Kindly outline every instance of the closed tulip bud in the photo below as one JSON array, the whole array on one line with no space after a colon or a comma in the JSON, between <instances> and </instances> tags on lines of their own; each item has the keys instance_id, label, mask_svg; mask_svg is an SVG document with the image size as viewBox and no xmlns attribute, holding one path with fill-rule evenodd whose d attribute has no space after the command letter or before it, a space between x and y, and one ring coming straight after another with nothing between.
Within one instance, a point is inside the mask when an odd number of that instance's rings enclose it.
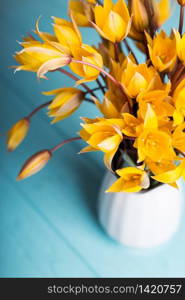
<instances>
[{"instance_id":1,"label":"closed tulip bud","mask_svg":"<svg viewBox=\"0 0 185 300\"><path fill-rule=\"evenodd\" d=\"M55 95L55 96L52 102L49 106L48 109L49 109L49 113L48 113L50 117L54 117L54 119L51 123L55 123L69 116L75 111L76 111L82 102L83 99L85 94L80 90L76 88L61 88L47 92L43 92L43 94L48 95Z\"/></svg>"},{"instance_id":2,"label":"closed tulip bud","mask_svg":"<svg viewBox=\"0 0 185 300\"><path fill-rule=\"evenodd\" d=\"M184 6L185 6L185 0L177 0L179 4L179 5Z\"/></svg>"},{"instance_id":3,"label":"closed tulip bud","mask_svg":"<svg viewBox=\"0 0 185 300\"><path fill-rule=\"evenodd\" d=\"M7 147L9 151L11 151L15 150L24 139L25 138L27 134L29 129L30 123L28 119L24 118L16 123L8 132L7 141Z\"/></svg>"},{"instance_id":4,"label":"closed tulip bud","mask_svg":"<svg viewBox=\"0 0 185 300\"><path fill-rule=\"evenodd\" d=\"M133 25L136 30L140 32L146 30L144 29L148 28L149 23L148 16L144 3L142 0L132 0L131 5L131 9L133 17Z\"/></svg>"},{"instance_id":5,"label":"closed tulip bud","mask_svg":"<svg viewBox=\"0 0 185 300\"><path fill-rule=\"evenodd\" d=\"M32 156L26 161L18 175L17 180L21 180L31 176L40 171L48 162L52 156L52 155L51 151L47 150L43 150L39 152L38 152Z\"/></svg>"}]
</instances>

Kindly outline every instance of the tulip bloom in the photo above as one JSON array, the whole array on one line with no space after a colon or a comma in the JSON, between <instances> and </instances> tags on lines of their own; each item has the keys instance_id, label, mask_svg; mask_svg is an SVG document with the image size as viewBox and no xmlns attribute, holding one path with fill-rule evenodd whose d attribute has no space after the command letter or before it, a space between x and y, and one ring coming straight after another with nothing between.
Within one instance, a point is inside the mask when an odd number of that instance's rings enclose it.
<instances>
[{"instance_id":1,"label":"tulip bloom","mask_svg":"<svg viewBox=\"0 0 185 300\"><path fill-rule=\"evenodd\" d=\"M74 111L78 109L78 108L82 102L85 93L78 89L74 88L59 88L61 89L52 90L48 92L43 92L44 95L55 95L55 97L51 104L48 106L49 111L48 115L51 117L54 117L54 119L51 123L55 123L71 115Z\"/></svg>"},{"instance_id":2,"label":"tulip bloom","mask_svg":"<svg viewBox=\"0 0 185 300\"><path fill-rule=\"evenodd\" d=\"M182 38L180 34L180 33L174 29L174 33L176 38L177 47L176 45L177 51L177 53L179 58L183 63L185 66L185 34L183 34Z\"/></svg>"},{"instance_id":3,"label":"tulip bloom","mask_svg":"<svg viewBox=\"0 0 185 300\"><path fill-rule=\"evenodd\" d=\"M160 182L170 184L175 182L181 178L182 176L185 181L185 159L183 159L183 160L180 164L180 165L173 169L158 175L154 176L152 176L152 178Z\"/></svg>"},{"instance_id":4,"label":"tulip bloom","mask_svg":"<svg viewBox=\"0 0 185 300\"><path fill-rule=\"evenodd\" d=\"M55 34L58 41L62 46L68 48L70 52L73 50L70 50L74 47L80 47L80 46L82 42L81 35L72 17L72 22L62 19L54 17L53 16L54 24L53 26Z\"/></svg>"},{"instance_id":5,"label":"tulip bloom","mask_svg":"<svg viewBox=\"0 0 185 300\"><path fill-rule=\"evenodd\" d=\"M118 0L116 4L113 3L112 0L105 0L103 6L99 5L96 5L94 10L95 18L95 23L93 23L93 25L100 35L104 38L112 42L119 42L121 41L127 36L130 29L131 24L131 20L127 6L124 0Z\"/></svg>"},{"instance_id":6,"label":"tulip bloom","mask_svg":"<svg viewBox=\"0 0 185 300\"><path fill-rule=\"evenodd\" d=\"M185 122L181 124L182 125L177 126L173 133L172 138L173 147L181 151L181 152L185 152Z\"/></svg>"},{"instance_id":7,"label":"tulip bloom","mask_svg":"<svg viewBox=\"0 0 185 300\"><path fill-rule=\"evenodd\" d=\"M147 173L143 170L135 167L127 167L117 170L116 172L120 177L117 181L113 183L113 185L105 192L138 192L143 189L147 189L149 187L150 183Z\"/></svg>"},{"instance_id":8,"label":"tulip bloom","mask_svg":"<svg viewBox=\"0 0 185 300\"><path fill-rule=\"evenodd\" d=\"M69 64L71 60L71 57L68 50L64 47L63 47L58 43L52 42L48 42L42 43L38 41L32 40L34 41L22 42L21 44L23 48L22 50L16 53L15 58L21 65L16 68L16 71L23 70L37 72L37 76L40 78L47 78L43 75L49 71L51 71Z\"/></svg>"},{"instance_id":9,"label":"tulip bloom","mask_svg":"<svg viewBox=\"0 0 185 300\"><path fill-rule=\"evenodd\" d=\"M17 178L17 180L21 180L31 176L36 173L40 171L48 162L52 156L52 153L48 150L43 150L39 152L30 157L25 163L22 168Z\"/></svg>"},{"instance_id":10,"label":"tulip bloom","mask_svg":"<svg viewBox=\"0 0 185 300\"><path fill-rule=\"evenodd\" d=\"M131 29L129 33L129 36L138 41L144 42L143 41L143 32L149 28L149 19L148 12L145 5L145 1L143 0L132 0L131 3L130 9L132 17L132 24ZM153 23L154 21L156 27L158 28L162 26L163 24L170 16L171 15L170 0L160 0L159 2L155 0L147 0L152 8L153 12Z\"/></svg>"},{"instance_id":11,"label":"tulip bloom","mask_svg":"<svg viewBox=\"0 0 185 300\"><path fill-rule=\"evenodd\" d=\"M103 61L101 55L92 47L88 45L84 44L83 43L81 47L74 47L72 51L74 60L81 60L79 61L90 63L97 66L101 68L103 67ZM77 82L79 84L83 82L92 81L96 80L96 79L99 75L100 71L92 67L86 65L80 64L71 61L70 66L71 70L75 73L81 77L85 78Z\"/></svg>"},{"instance_id":12,"label":"tulip bloom","mask_svg":"<svg viewBox=\"0 0 185 300\"><path fill-rule=\"evenodd\" d=\"M184 102L185 96L185 79L183 80L182 80L175 90L173 94L173 99L175 106L175 110L173 116L174 122L174 126L182 124L184 122L185 112L185 100Z\"/></svg>"},{"instance_id":13,"label":"tulip bloom","mask_svg":"<svg viewBox=\"0 0 185 300\"><path fill-rule=\"evenodd\" d=\"M147 112L145 118L144 127L142 132L139 136L135 143L135 146L138 150L138 161L141 162L145 160L146 158L150 158L152 160L157 162L165 159L167 160L171 160L175 158L176 156L174 151L172 147L172 140L169 134L163 131L158 129L158 120L156 115L150 104L148 104L148 107Z\"/></svg>"},{"instance_id":14,"label":"tulip bloom","mask_svg":"<svg viewBox=\"0 0 185 300\"><path fill-rule=\"evenodd\" d=\"M70 0L69 3L69 10L72 11L74 17L77 24L78 25L84 27L88 27L92 26L90 22L91 21L93 21L94 14L93 13L94 5L96 4L96 0L80 1L74 0Z\"/></svg>"},{"instance_id":15,"label":"tulip bloom","mask_svg":"<svg viewBox=\"0 0 185 300\"><path fill-rule=\"evenodd\" d=\"M161 33L156 34L156 36L152 39L147 33L146 35L148 43L148 47L151 60L155 68L161 72L166 71L170 71L173 69L176 62L177 55L176 48L176 39L173 31L169 38L167 35L164 31L159 32Z\"/></svg>"},{"instance_id":16,"label":"tulip bloom","mask_svg":"<svg viewBox=\"0 0 185 300\"><path fill-rule=\"evenodd\" d=\"M127 59L127 65L123 72L122 73L121 82L126 93L129 97L134 98L138 96L141 92L148 90L153 89L156 84L158 88L162 86L162 84L159 76L157 72L153 67L149 67L145 64L141 64L137 65L132 62L128 57Z\"/></svg>"},{"instance_id":17,"label":"tulip bloom","mask_svg":"<svg viewBox=\"0 0 185 300\"><path fill-rule=\"evenodd\" d=\"M137 98L137 102L139 103L138 115L142 118L144 119L146 114L147 109L147 105L150 104L158 117L159 118L169 117L173 116L174 111L175 109L173 103L172 97L168 96L169 90L167 89L171 86L169 84L169 87L165 90L155 90L143 92L140 93Z\"/></svg>"},{"instance_id":18,"label":"tulip bloom","mask_svg":"<svg viewBox=\"0 0 185 300\"><path fill-rule=\"evenodd\" d=\"M130 137L138 137L140 131L142 127L142 121L134 116L128 113L124 113L122 114L124 122L124 126L122 130L123 134Z\"/></svg>"},{"instance_id":19,"label":"tulip bloom","mask_svg":"<svg viewBox=\"0 0 185 300\"><path fill-rule=\"evenodd\" d=\"M143 0L132 0L131 3L131 11L133 16L132 25L136 31L141 32L148 28L149 22L148 16L145 5Z\"/></svg>"},{"instance_id":20,"label":"tulip bloom","mask_svg":"<svg viewBox=\"0 0 185 300\"><path fill-rule=\"evenodd\" d=\"M90 119L85 119L83 120L87 123L80 125L84 128L80 132L80 136L90 145L82 150L81 153L89 151L92 151L99 150L105 153L104 158L105 165L111 170L111 166L112 160L123 138L122 134L121 129L123 126L123 120L121 119L109 119L100 118L92 120Z\"/></svg>"},{"instance_id":21,"label":"tulip bloom","mask_svg":"<svg viewBox=\"0 0 185 300\"><path fill-rule=\"evenodd\" d=\"M7 147L9 151L11 151L15 150L24 139L26 136L28 132L30 124L28 119L24 118L16 123L8 132L7 143Z\"/></svg>"}]
</instances>

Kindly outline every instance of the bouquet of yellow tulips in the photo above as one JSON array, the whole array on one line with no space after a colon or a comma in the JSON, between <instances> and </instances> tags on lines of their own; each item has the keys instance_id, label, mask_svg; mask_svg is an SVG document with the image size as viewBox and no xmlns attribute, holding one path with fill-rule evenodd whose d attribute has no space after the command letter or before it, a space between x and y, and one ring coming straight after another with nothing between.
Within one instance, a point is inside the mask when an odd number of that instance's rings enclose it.
<instances>
[{"instance_id":1,"label":"bouquet of yellow tulips","mask_svg":"<svg viewBox=\"0 0 185 300\"><path fill-rule=\"evenodd\" d=\"M41 151L35 154L26 161L19 174L17 179L23 179L37 172L45 166L51 158L54 152L67 143L82 139L87 145L80 152L103 151L105 166L116 175L114 184L108 188L107 192L135 192L156 187L158 184L165 183L177 188L177 180L181 177L185 177L185 33L183 36L183 24L185 0L176 1L180 6L179 29L173 28L169 36L160 28L171 14L171 5L170 0L103 0L69 0L68 20L53 16L53 34L40 31L39 19L36 23L34 35L27 35L21 44L22 49L15 54L15 59L19 64L15 69L35 72L38 78L46 78L48 72L58 71L74 80L75 87L60 87L42 94L52 96L52 100L46 102L38 107L27 116L15 124L8 132L7 145L10 151L14 150L23 140L28 132L32 116L44 107L48 107L48 114L52 119L52 123L58 122L69 116L78 109L82 102L89 102L98 108L100 115L95 118L82 117L82 128L79 135L63 141L51 149ZM79 27L92 27L101 36L101 42L95 46L84 44ZM143 52L145 58L144 62L138 62L137 57L138 50ZM89 88L89 82L94 82L94 88Z\"/></svg>"}]
</instances>

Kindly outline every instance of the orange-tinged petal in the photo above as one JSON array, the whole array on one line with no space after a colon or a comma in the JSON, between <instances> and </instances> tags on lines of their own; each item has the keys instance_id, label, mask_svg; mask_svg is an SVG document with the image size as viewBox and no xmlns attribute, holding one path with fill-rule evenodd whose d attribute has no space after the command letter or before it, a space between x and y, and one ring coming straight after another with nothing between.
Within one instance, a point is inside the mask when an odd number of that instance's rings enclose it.
<instances>
[{"instance_id":1,"label":"orange-tinged petal","mask_svg":"<svg viewBox=\"0 0 185 300\"><path fill-rule=\"evenodd\" d=\"M168 183L173 183L179 179L181 177L184 164L183 162L182 164L177 167L174 169L170 171L168 171L164 173L154 176L152 176L152 178L160 182L170 184Z\"/></svg>"}]
</instances>

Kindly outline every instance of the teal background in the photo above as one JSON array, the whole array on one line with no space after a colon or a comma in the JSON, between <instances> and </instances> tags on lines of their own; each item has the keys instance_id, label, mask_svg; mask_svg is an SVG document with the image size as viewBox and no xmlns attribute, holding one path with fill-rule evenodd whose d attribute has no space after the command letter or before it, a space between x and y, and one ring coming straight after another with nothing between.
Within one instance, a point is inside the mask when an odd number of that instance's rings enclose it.
<instances>
[{"instance_id":1,"label":"teal background","mask_svg":"<svg viewBox=\"0 0 185 300\"><path fill-rule=\"evenodd\" d=\"M4 137L0 137L0 163L1 167L0 182L0 277L172 277L185 276L185 228L184 213L180 229L170 242L160 248L140 251L128 248L120 245L107 236L98 223L96 212L97 194L104 172L101 153L93 153L78 155L77 153L83 146L82 142L75 142L58 151L45 169L30 179L20 182L16 182L15 178L21 166L27 157L39 150L53 146L62 140L75 135L80 127L80 116L96 117L97 111L91 105L84 103L81 107L72 117L51 127L47 116L43 110L34 117L28 137L14 153L7 153L5 148ZM67 0L31 0L3 0L1 4L0 20L1 30L1 40L0 55L1 59L0 76L1 95L0 128L2 133L10 128L12 124L27 114L36 106L50 99L40 94L44 91L64 86L69 86L72 82L67 78L59 74L49 74L49 80L37 81L35 74L26 72L17 72L16 74L8 67L15 64L11 54L20 49L16 41L20 41L22 36L33 29L37 17L41 15L40 28L46 31L50 31L52 21L49 16L66 17ZM178 7L174 5L174 16L166 23L165 27L169 33L170 26L177 27L179 15ZM85 43L91 43L97 40L97 35L91 30L84 29L83 32Z\"/></svg>"}]
</instances>

